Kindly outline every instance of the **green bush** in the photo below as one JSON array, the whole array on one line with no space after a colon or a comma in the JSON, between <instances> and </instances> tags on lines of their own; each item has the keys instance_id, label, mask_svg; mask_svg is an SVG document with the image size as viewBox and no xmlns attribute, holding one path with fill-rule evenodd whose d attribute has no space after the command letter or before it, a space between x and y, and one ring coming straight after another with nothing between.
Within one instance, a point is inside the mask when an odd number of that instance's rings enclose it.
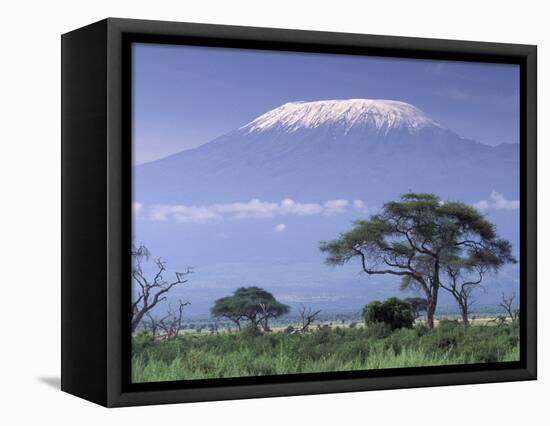
<instances>
[{"instance_id":1,"label":"green bush","mask_svg":"<svg viewBox=\"0 0 550 426\"><path fill-rule=\"evenodd\" d=\"M132 340L132 346L134 352L140 352L144 349L154 344L154 339L152 335L144 330L137 332L134 336Z\"/></svg>"},{"instance_id":2,"label":"green bush","mask_svg":"<svg viewBox=\"0 0 550 426\"><path fill-rule=\"evenodd\" d=\"M366 336L371 339L382 339L388 337L392 332L391 326L383 322L372 322L367 325L365 330Z\"/></svg>"},{"instance_id":3,"label":"green bush","mask_svg":"<svg viewBox=\"0 0 550 426\"><path fill-rule=\"evenodd\" d=\"M383 323L388 325L392 331L401 328L412 328L414 321L414 317L411 311L411 306L409 302L395 297L391 297L382 302L378 301L371 302L364 306L362 313L364 320L367 325L375 323Z\"/></svg>"},{"instance_id":4,"label":"green bush","mask_svg":"<svg viewBox=\"0 0 550 426\"><path fill-rule=\"evenodd\" d=\"M262 334L261 330L257 327L253 325L246 325L241 332L242 335L249 337L254 337L261 336Z\"/></svg>"}]
</instances>

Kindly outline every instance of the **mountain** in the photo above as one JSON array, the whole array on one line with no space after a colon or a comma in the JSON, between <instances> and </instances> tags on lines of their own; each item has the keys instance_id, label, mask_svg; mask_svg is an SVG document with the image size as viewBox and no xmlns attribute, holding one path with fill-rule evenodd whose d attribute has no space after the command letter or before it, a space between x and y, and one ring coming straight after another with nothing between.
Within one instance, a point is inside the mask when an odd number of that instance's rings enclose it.
<instances>
[{"instance_id":1,"label":"mountain","mask_svg":"<svg viewBox=\"0 0 550 426\"><path fill-rule=\"evenodd\" d=\"M353 99L287 103L258 117L249 123L204 145L134 168L134 200L139 207L134 225L134 240L147 244L155 256L162 256L175 271L191 265L196 268L189 285L172 295L191 301L190 315L206 315L214 299L226 295L241 285L260 285L291 305L303 302L324 309L359 311L366 301L398 294L399 281L392 277L365 277L353 263L341 268L327 268L318 249L318 241L332 239L350 227L353 220L366 216L386 202L407 191L434 192L443 198L498 207L484 210L502 237L510 240L517 254L519 238L519 216L515 200L519 198L519 144L493 146L463 138L442 126L411 104L388 100ZM518 276L517 266L509 266L477 298L478 306L496 304L502 290L508 294L517 291ZM450 296L441 295L440 306L455 306Z\"/></svg>"},{"instance_id":2,"label":"mountain","mask_svg":"<svg viewBox=\"0 0 550 426\"><path fill-rule=\"evenodd\" d=\"M260 116L251 122L198 148L186 151L137 167L135 173L136 199L144 203L173 203L196 204L242 201L257 198L276 200L287 198L306 200L316 200L336 198L369 198L372 203L379 203L408 190L437 192L443 196L474 202L487 196L494 190L504 193L508 198L518 196L519 171L518 166L519 147L516 143L494 147L463 138L440 125L414 106L403 102L384 100L353 99L287 103Z\"/></svg>"}]
</instances>

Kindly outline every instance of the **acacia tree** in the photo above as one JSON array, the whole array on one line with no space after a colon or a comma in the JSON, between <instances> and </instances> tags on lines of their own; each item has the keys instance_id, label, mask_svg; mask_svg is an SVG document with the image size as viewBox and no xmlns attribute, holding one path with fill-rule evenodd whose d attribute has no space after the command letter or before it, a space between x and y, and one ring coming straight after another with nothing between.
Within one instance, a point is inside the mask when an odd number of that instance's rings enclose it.
<instances>
[{"instance_id":1,"label":"acacia tree","mask_svg":"<svg viewBox=\"0 0 550 426\"><path fill-rule=\"evenodd\" d=\"M392 275L401 277L403 286L415 286L423 292L427 301L426 311L428 327L433 327L439 292L445 267L451 262L457 259L472 258L476 252L500 253L503 257L502 262L512 261L510 242L497 237L494 225L489 222L476 209L461 202L443 202L435 194L415 193L408 193L401 196L399 201L385 203L379 214L372 215L369 220L357 220L350 231L341 234L338 239L319 243L321 251L327 254L326 261L327 265L343 265L354 259L358 259L364 272L369 275Z\"/></svg>"},{"instance_id":2,"label":"acacia tree","mask_svg":"<svg viewBox=\"0 0 550 426\"><path fill-rule=\"evenodd\" d=\"M264 331L269 331L269 319L276 318L291 311L289 306L278 302L270 292L255 286L251 287L243 287L236 289L232 296L227 296L216 300L214 305L211 309L211 315L218 318L222 317L233 321L237 326L240 331L241 328L241 321L248 320L250 325L254 327L261 326Z\"/></svg>"},{"instance_id":3,"label":"acacia tree","mask_svg":"<svg viewBox=\"0 0 550 426\"><path fill-rule=\"evenodd\" d=\"M133 260L132 271L132 278L136 285L134 287L136 291L134 292L131 309L132 314L131 327L132 332L134 332L146 314L150 313L151 310L161 302L166 300L166 296L169 291L176 286L188 282L187 276L193 272L189 266L185 272L175 272L175 278L170 281L165 280L164 275L166 268L166 262L159 258L154 259L154 263L157 269L156 273L149 279L143 271L143 262L150 258L150 252L143 244L138 247L133 247L131 252Z\"/></svg>"},{"instance_id":4,"label":"acacia tree","mask_svg":"<svg viewBox=\"0 0 550 426\"><path fill-rule=\"evenodd\" d=\"M211 315L215 318L223 318L227 319L231 321L236 325L238 330L241 331L241 321L245 318L241 310L236 303L235 299L231 296L225 296L215 301L214 305L211 309Z\"/></svg>"}]
</instances>

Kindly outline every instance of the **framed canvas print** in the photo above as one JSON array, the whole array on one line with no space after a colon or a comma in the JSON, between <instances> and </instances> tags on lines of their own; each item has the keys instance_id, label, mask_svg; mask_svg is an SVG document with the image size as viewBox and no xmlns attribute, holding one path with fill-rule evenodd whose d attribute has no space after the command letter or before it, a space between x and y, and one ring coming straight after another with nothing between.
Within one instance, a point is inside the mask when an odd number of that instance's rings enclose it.
<instances>
[{"instance_id":1,"label":"framed canvas print","mask_svg":"<svg viewBox=\"0 0 550 426\"><path fill-rule=\"evenodd\" d=\"M119 406L536 379L536 46L117 19L107 19L62 36L62 390L107 406Z\"/></svg>"}]
</instances>

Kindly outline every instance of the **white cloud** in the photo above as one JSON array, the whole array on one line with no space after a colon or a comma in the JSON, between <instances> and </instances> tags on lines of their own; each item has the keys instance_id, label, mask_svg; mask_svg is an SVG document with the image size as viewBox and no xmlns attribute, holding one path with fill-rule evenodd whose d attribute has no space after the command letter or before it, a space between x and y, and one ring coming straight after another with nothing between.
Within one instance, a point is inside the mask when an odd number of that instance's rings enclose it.
<instances>
[{"instance_id":1,"label":"white cloud","mask_svg":"<svg viewBox=\"0 0 550 426\"><path fill-rule=\"evenodd\" d=\"M303 203L287 198L277 202L271 202L254 199L247 202L239 202L223 204L215 204L203 206L171 205L152 205L147 211L147 215L150 220L162 222L172 220L182 223L201 223L220 222L226 219L261 218L269 218L291 216L303 216L318 215L331 216L341 214L347 211L352 204L356 209L366 209L365 204L359 200L350 201L341 199L328 200L322 203ZM145 210L142 205L139 210Z\"/></svg>"},{"instance_id":2,"label":"white cloud","mask_svg":"<svg viewBox=\"0 0 550 426\"><path fill-rule=\"evenodd\" d=\"M506 199L503 195L493 190L490 195L488 200L481 200L473 204L475 207L481 210L494 209L507 209L507 210L519 208L519 200L510 200Z\"/></svg>"},{"instance_id":3,"label":"white cloud","mask_svg":"<svg viewBox=\"0 0 550 426\"><path fill-rule=\"evenodd\" d=\"M288 198L283 200L279 203L262 201L257 199L253 199L247 202L239 202L227 204L217 204L209 206L207 208L218 213L229 215L236 218L271 218L275 216L281 216L292 215L301 216L318 214L323 213L323 206L315 203L300 203Z\"/></svg>"},{"instance_id":4,"label":"white cloud","mask_svg":"<svg viewBox=\"0 0 550 426\"><path fill-rule=\"evenodd\" d=\"M287 228L285 224L280 224L276 225L274 229L276 230L274 231L280 232L284 232L286 229Z\"/></svg>"},{"instance_id":5,"label":"white cloud","mask_svg":"<svg viewBox=\"0 0 550 426\"><path fill-rule=\"evenodd\" d=\"M177 222L182 223L194 222L195 223L218 222L223 220L223 216L207 207L202 207L178 205L159 205L151 207L149 216L151 220L164 222L172 218Z\"/></svg>"},{"instance_id":6,"label":"white cloud","mask_svg":"<svg viewBox=\"0 0 550 426\"><path fill-rule=\"evenodd\" d=\"M339 214L344 212L349 205L349 201L345 200L337 199L339 200L329 200L324 203L323 208L323 215L328 216Z\"/></svg>"},{"instance_id":7,"label":"white cloud","mask_svg":"<svg viewBox=\"0 0 550 426\"><path fill-rule=\"evenodd\" d=\"M358 199L354 200L353 201L353 207L363 213L367 213L369 212L369 208L367 206L362 200Z\"/></svg>"},{"instance_id":8,"label":"white cloud","mask_svg":"<svg viewBox=\"0 0 550 426\"><path fill-rule=\"evenodd\" d=\"M257 199L253 199L248 202L239 202L227 204L217 204L206 207L206 208L218 213L231 215L240 218L249 217L268 218L273 216L278 207L278 203L267 202L261 201Z\"/></svg>"}]
</instances>

